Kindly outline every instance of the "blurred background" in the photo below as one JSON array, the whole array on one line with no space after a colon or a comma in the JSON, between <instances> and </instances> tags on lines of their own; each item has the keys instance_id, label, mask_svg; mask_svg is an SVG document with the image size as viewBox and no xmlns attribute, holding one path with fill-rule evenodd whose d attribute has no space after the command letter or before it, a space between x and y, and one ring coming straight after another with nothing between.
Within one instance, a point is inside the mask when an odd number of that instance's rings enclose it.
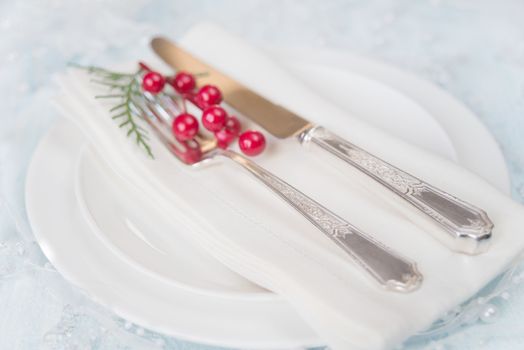
<instances>
[{"instance_id":1,"label":"blurred background","mask_svg":"<svg viewBox=\"0 0 524 350\"><path fill-rule=\"evenodd\" d=\"M465 103L489 129L500 144L510 168L513 198L524 203L524 2L520 0L489 1L457 0L333 0L327 1L299 0L160 0L84 1L40 0L0 1L0 96L3 103L0 124L0 349L211 349L154 333L115 316L93 302L63 279L47 261L34 241L25 213L23 196L24 178L30 156L40 137L58 118L49 101L54 91L51 81L71 61L101 65L138 59L149 53L148 43L151 36L159 33L175 39L198 21L211 21L261 47L345 51L388 62L437 84ZM446 338L408 347L431 349L519 349L524 348L524 290L516 288L501 307L498 321L488 324L476 324Z\"/></svg>"}]
</instances>

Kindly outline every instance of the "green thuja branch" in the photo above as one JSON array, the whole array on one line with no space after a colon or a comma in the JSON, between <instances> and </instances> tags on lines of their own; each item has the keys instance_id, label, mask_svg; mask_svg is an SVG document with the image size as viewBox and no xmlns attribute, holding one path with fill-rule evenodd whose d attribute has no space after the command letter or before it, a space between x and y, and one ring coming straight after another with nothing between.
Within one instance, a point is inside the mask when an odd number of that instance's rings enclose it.
<instances>
[{"instance_id":1,"label":"green thuja branch","mask_svg":"<svg viewBox=\"0 0 524 350\"><path fill-rule=\"evenodd\" d=\"M100 67L90 66L75 66L85 70L95 77L91 82L104 86L108 89L108 94L94 96L98 99L114 99L116 102L110 110L113 119L120 122L119 127L127 130L127 136L133 138L139 147L143 148L150 157L154 159L146 130L138 124L136 118L142 117L137 114L133 108L133 96L142 95L139 79L143 71L142 67L133 73L123 73L111 71Z\"/></svg>"}]
</instances>

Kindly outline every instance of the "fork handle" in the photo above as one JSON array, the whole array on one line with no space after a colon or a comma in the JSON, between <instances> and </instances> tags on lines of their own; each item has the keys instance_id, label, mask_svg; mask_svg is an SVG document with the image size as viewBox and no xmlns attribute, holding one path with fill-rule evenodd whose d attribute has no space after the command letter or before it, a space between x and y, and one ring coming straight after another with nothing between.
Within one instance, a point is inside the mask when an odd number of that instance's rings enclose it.
<instances>
[{"instance_id":1,"label":"fork handle","mask_svg":"<svg viewBox=\"0 0 524 350\"><path fill-rule=\"evenodd\" d=\"M238 153L227 150L220 150L219 154L232 160L247 170L306 218L317 228L353 258L357 263L386 289L401 292L408 292L417 288L422 281L422 276L418 271L415 263L403 258L381 243L372 238L306 195L271 173Z\"/></svg>"},{"instance_id":2,"label":"fork handle","mask_svg":"<svg viewBox=\"0 0 524 350\"><path fill-rule=\"evenodd\" d=\"M486 213L482 210L431 185L401 170L320 126L316 126L306 131L300 135L300 140L304 143L312 142L364 173L402 198L431 219L440 229L431 231L436 237L452 249L459 252L470 254L476 254L486 250L491 236L493 225Z\"/></svg>"}]
</instances>

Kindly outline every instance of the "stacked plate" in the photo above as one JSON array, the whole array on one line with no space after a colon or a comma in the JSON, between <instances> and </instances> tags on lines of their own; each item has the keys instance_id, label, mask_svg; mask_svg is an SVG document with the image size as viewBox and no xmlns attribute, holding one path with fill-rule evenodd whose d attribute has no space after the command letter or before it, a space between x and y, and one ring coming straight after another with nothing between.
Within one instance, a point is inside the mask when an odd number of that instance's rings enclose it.
<instances>
[{"instance_id":1,"label":"stacked plate","mask_svg":"<svg viewBox=\"0 0 524 350\"><path fill-rule=\"evenodd\" d=\"M321 345L321 341L286 302L278 296L252 283L223 266L186 238L191 232L181 224L173 226L153 208L142 204L138 193L124 182L115 180L91 150L80 132L67 122L61 121L43 140L35 154L28 174L26 191L28 212L36 237L48 258L65 277L122 317L157 331L196 342L233 347L269 349ZM480 175L500 189L508 192L509 182L503 158L494 140L472 113L454 99L436 87L389 66L346 54L330 53L319 54L273 50L274 56L319 93L370 123L408 141L455 161ZM466 143L460 136L467 130L469 136ZM381 101L375 105L365 102L370 100ZM310 62L300 61L305 56Z\"/></svg>"}]
</instances>

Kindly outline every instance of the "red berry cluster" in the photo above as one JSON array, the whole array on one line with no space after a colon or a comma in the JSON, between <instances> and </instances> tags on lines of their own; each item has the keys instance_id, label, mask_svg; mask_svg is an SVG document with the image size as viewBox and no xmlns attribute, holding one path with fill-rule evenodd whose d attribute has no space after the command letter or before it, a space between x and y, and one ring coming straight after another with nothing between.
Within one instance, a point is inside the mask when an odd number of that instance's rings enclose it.
<instances>
[{"instance_id":1,"label":"red berry cluster","mask_svg":"<svg viewBox=\"0 0 524 350\"><path fill-rule=\"evenodd\" d=\"M238 137L240 151L249 156L255 156L261 153L265 148L266 141L264 135L258 131L249 130L241 133L241 123L237 118L228 114L220 105L222 101L222 92L214 85L205 85L196 91L196 79L192 74L185 72L179 72L172 78L166 78L159 73L152 71L144 64L140 62L140 67L148 72L143 76L142 85L143 90L153 94L157 94L162 91L168 82L181 97L194 103L202 112L201 121L204 128L213 133L219 148L226 149ZM198 142L194 141L200 126L198 120L191 114L183 112L174 118L172 128L175 138L186 145L193 153L197 151Z\"/></svg>"}]
</instances>

